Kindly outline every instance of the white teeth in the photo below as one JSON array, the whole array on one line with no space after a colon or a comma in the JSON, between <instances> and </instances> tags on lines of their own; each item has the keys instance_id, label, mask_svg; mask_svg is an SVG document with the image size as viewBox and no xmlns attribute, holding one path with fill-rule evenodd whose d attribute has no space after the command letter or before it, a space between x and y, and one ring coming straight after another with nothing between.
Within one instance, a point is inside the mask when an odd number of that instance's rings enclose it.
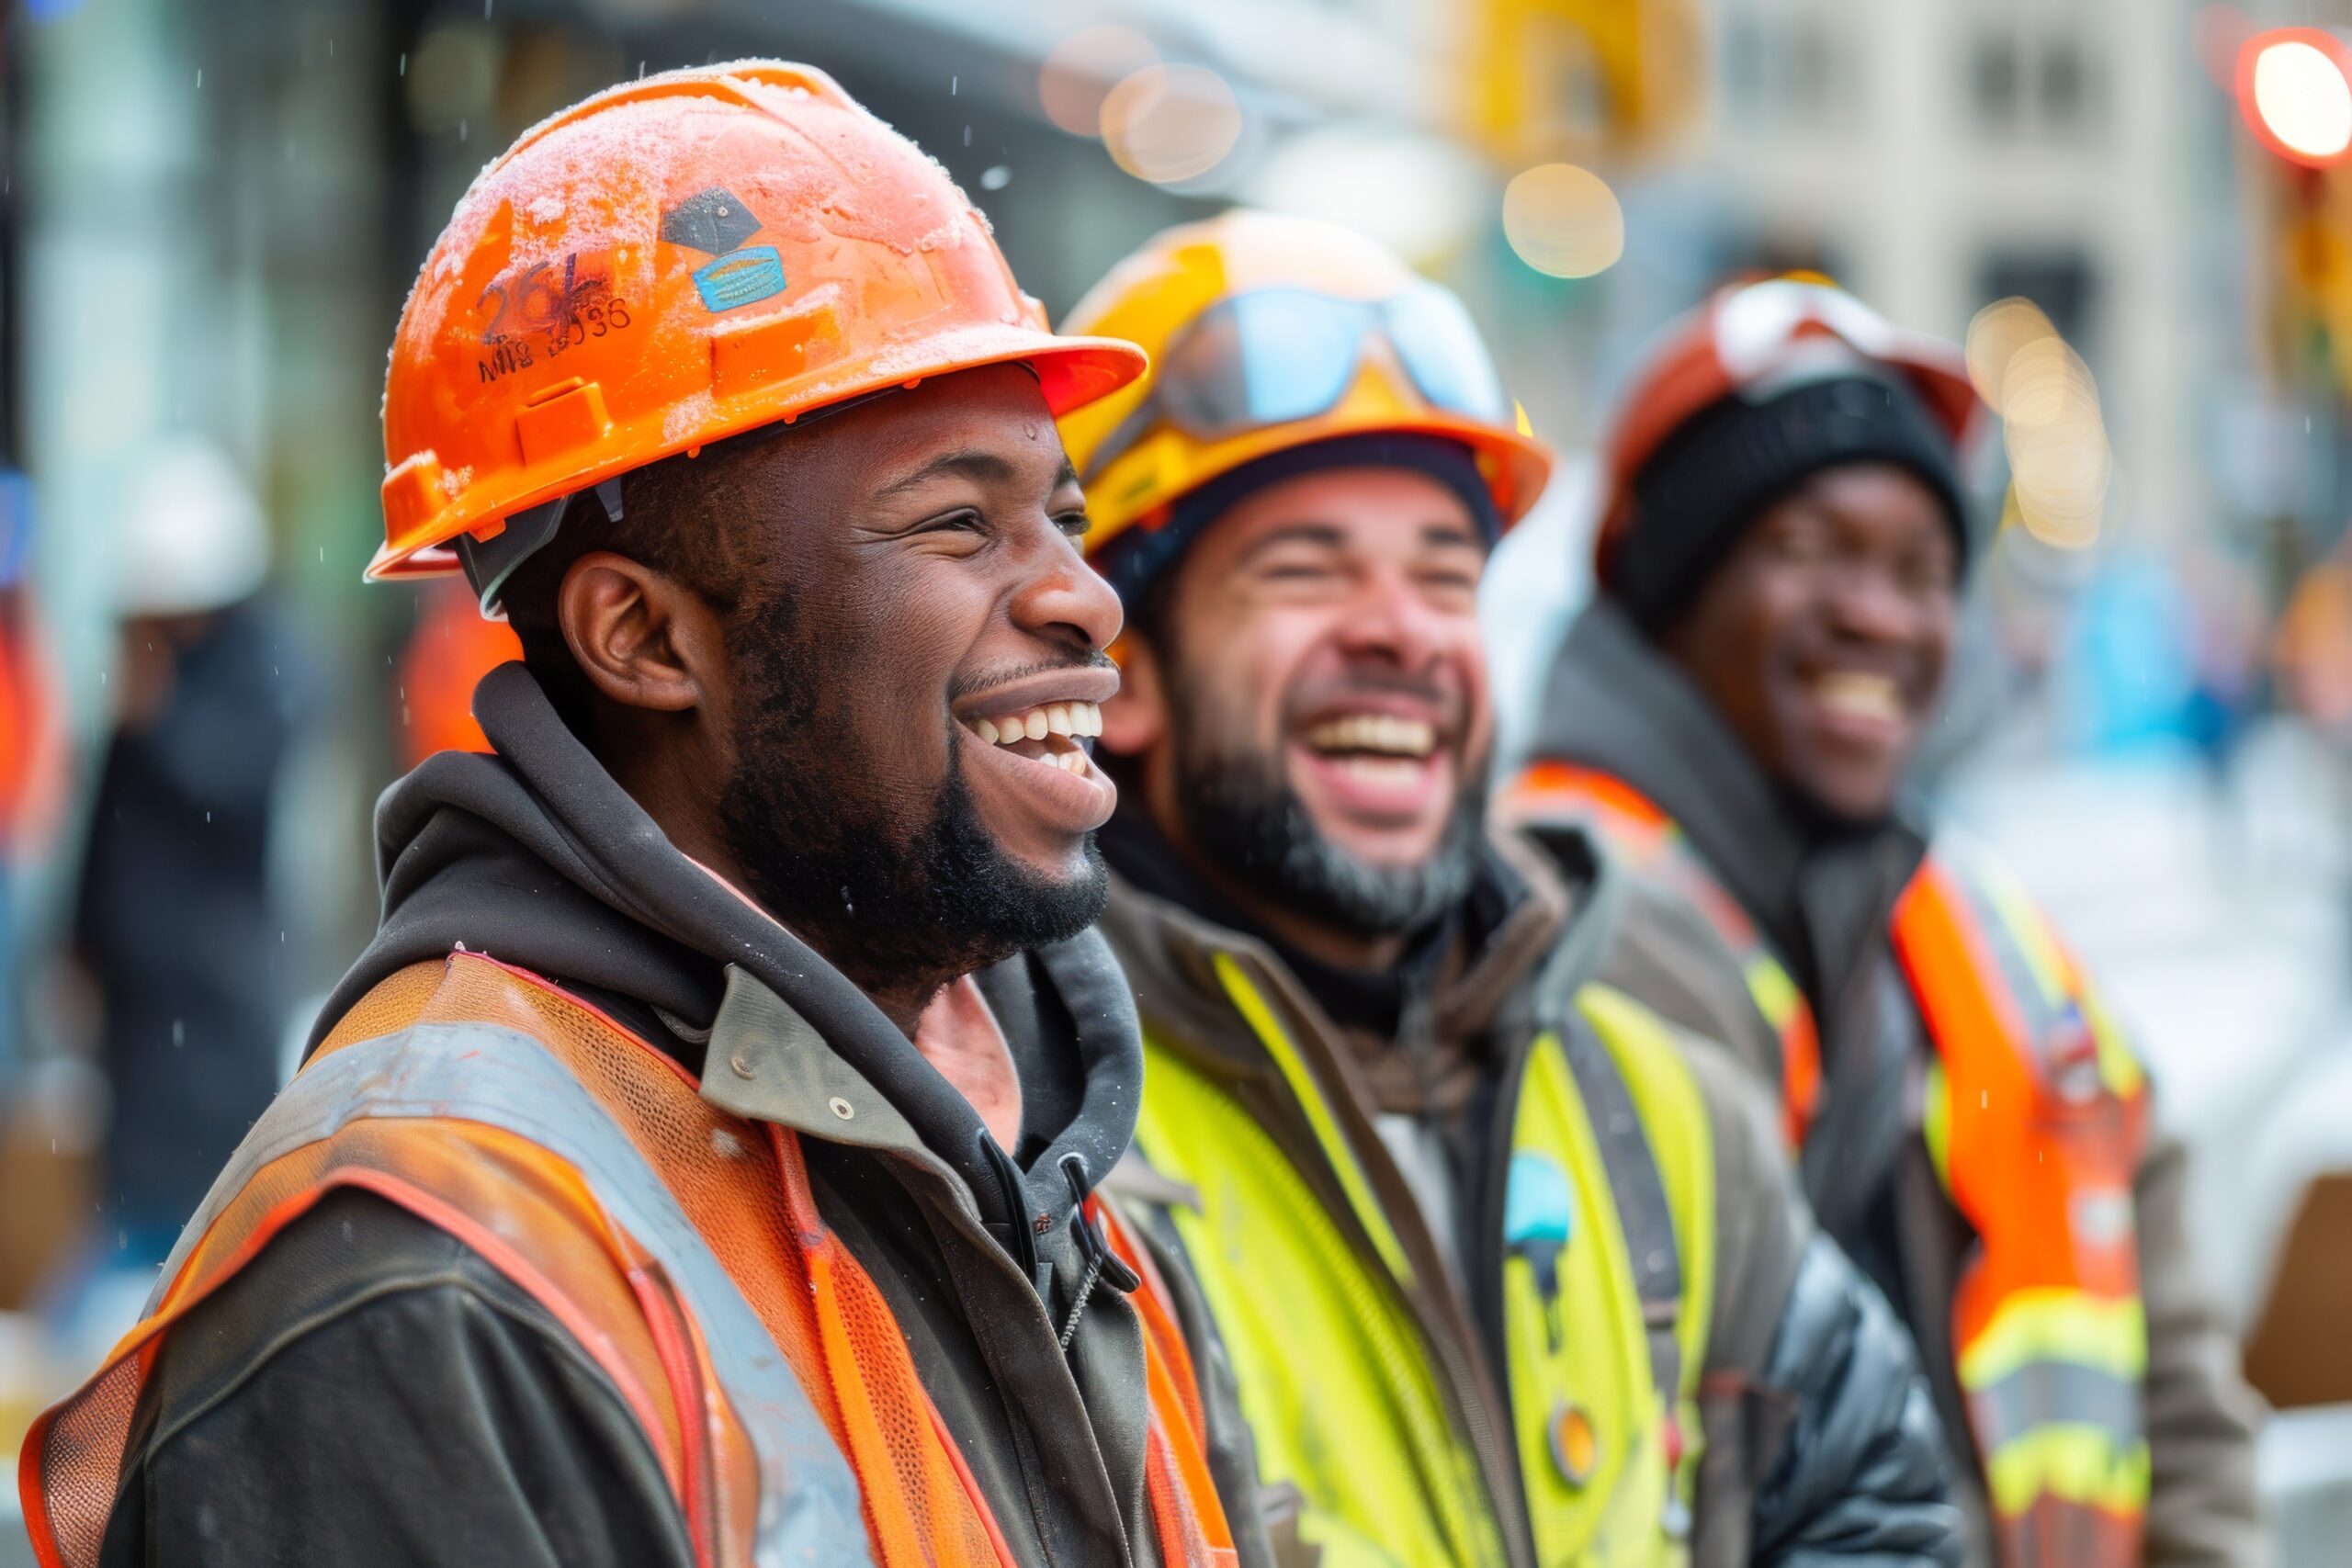
<instances>
[{"instance_id":1,"label":"white teeth","mask_svg":"<svg viewBox=\"0 0 2352 1568\"><path fill-rule=\"evenodd\" d=\"M1826 707L1865 718L1895 721L1903 717L1903 706L1898 684L1888 676L1872 672L1841 671L1826 673L1814 682L1815 697Z\"/></svg>"},{"instance_id":2,"label":"white teeth","mask_svg":"<svg viewBox=\"0 0 2352 1568\"><path fill-rule=\"evenodd\" d=\"M1425 757L1435 749L1435 728L1426 721L1382 714L1351 714L1316 726L1306 737L1311 745L1327 751L1375 752L1408 758Z\"/></svg>"},{"instance_id":3,"label":"white teeth","mask_svg":"<svg viewBox=\"0 0 2352 1568\"><path fill-rule=\"evenodd\" d=\"M969 726L978 737L988 743L1012 746L1028 739L1045 739L1050 737L1072 739L1099 737L1103 729L1099 705L1090 703L1050 704L1022 715L969 720ZM1050 751L1039 759L1073 773L1085 773L1088 762L1078 750Z\"/></svg>"}]
</instances>

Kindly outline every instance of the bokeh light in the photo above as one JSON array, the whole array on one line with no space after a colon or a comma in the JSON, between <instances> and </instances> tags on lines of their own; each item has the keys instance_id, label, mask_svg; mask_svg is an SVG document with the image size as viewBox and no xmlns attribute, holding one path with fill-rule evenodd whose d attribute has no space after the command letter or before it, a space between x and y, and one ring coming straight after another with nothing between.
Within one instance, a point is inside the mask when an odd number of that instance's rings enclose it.
<instances>
[{"instance_id":1,"label":"bokeh light","mask_svg":"<svg viewBox=\"0 0 2352 1568\"><path fill-rule=\"evenodd\" d=\"M2079 355L2064 342L2041 310L2023 299L2006 299L1986 307L1973 321L1966 343L1969 373L1981 396L2004 419L2004 442L2011 470L2010 513L2038 541L2063 549L2083 549L2097 541L2113 476L2113 458L2095 378Z\"/></svg>"},{"instance_id":2,"label":"bokeh light","mask_svg":"<svg viewBox=\"0 0 2352 1568\"><path fill-rule=\"evenodd\" d=\"M1624 244L1624 217L1616 195L1600 176L1579 166L1562 163L1539 165L1521 171L1505 188L1502 209L1503 231L1515 253L1532 268L1555 277L1586 277L1603 272L1622 256Z\"/></svg>"},{"instance_id":3,"label":"bokeh light","mask_svg":"<svg viewBox=\"0 0 2352 1568\"><path fill-rule=\"evenodd\" d=\"M2352 85L2336 61L2309 42L2287 39L2262 47L2252 70L2255 107L2267 128L2293 152L2311 158L2334 158L2352 147Z\"/></svg>"},{"instance_id":4,"label":"bokeh light","mask_svg":"<svg viewBox=\"0 0 2352 1568\"><path fill-rule=\"evenodd\" d=\"M1046 54L1040 67L1039 96L1044 113L1056 126L1070 134L1091 138L1098 134L1104 101L1114 86L1159 61L1159 51L1148 37L1131 28L1107 24L1081 28L1065 39Z\"/></svg>"},{"instance_id":5,"label":"bokeh light","mask_svg":"<svg viewBox=\"0 0 2352 1568\"><path fill-rule=\"evenodd\" d=\"M481 119L490 109L499 78L503 37L492 28L468 20L438 26L424 37L402 78L413 123L417 130L430 134L452 131L468 119Z\"/></svg>"},{"instance_id":6,"label":"bokeh light","mask_svg":"<svg viewBox=\"0 0 2352 1568\"><path fill-rule=\"evenodd\" d=\"M1102 100L1100 118L1101 135L1114 161L1129 175L1159 185L1196 179L1213 169L1235 145L1241 130L1241 110L1231 88L1217 73L1202 66L1153 64L1124 78Z\"/></svg>"}]
</instances>

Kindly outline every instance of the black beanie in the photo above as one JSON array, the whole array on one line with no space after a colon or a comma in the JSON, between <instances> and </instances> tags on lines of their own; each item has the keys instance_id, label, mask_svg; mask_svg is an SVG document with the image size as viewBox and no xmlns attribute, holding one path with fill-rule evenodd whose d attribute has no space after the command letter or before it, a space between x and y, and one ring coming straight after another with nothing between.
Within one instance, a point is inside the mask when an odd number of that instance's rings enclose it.
<instances>
[{"instance_id":1,"label":"black beanie","mask_svg":"<svg viewBox=\"0 0 2352 1568\"><path fill-rule=\"evenodd\" d=\"M1632 480L1631 518L1607 565L1605 590L1645 629L1656 631L1682 609L1745 532L1775 502L1824 468L1853 463L1884 461L1910 470L1938 496L1964 564L1971 546L1953 443L1910 389L1894 380L1851 372L1808 381L1754 403L1735 393L1702 410L1663 442Z\"/></svg>"},{"instance_id":2,"label":"black beanie","mask_svg":"<svg viewBox=\"0 0 2352 1568\"><path fill-rule=\"evenodd\" d=\"M1345 435L1278 450L1238 466L1175 501L1168 517L1158 528L1130 527L1106 546L1091 564L1111 583L1133 615L1144 592L1202 528L1256 491L1306 474L1344 468L1398 467L1422 472L1460 496L1489 548L1498 540L1503 523L1491 491L1468 446L1460 441L1419 432L1373 432Z\"/></svg>"}]
</instances>

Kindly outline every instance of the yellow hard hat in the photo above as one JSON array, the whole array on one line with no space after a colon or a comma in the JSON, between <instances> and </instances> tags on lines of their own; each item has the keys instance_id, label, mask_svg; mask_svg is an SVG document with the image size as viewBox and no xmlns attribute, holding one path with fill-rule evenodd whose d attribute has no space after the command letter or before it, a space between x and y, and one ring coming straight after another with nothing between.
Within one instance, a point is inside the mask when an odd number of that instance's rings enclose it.
<instances>
[{"instance_id":1,"label":"yellow hard hat","mask_svg":"<svg viewBox=\"0 0 2352 1568\"><path fill-rule=\"evenodd\" d=\"M1059 418L1062 439L1089 494L1089 556L1165 525L1176 502L1246 464L1293 448L1357 435L1420 434L1458 442L1469 452L1504 527L1524 513L1542 491L1554 458L1502 389L1476 328L1457 298L1363 234L1323 221L1246 209L1164 231L1115 267L1069 312L1063 332L1129 340L1148 351L1152 367L1143 378Z\"/></svg>"}]
</instances>

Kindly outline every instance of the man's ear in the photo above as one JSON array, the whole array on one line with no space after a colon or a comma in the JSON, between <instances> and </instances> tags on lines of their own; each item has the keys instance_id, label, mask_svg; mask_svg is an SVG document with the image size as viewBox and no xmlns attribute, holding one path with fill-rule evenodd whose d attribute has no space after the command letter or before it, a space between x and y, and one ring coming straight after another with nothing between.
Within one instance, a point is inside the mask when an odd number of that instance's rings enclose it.
<instances>
[{"instance_id":1,"label":"man's ear","mask_svg":"<svg viewBox=\"0 0 2352 1568\"><path fill-rule=\"evenodd\" d=\"M1148 643L1130 633L1123 638L1116 651L1120 660L1122 680L1119 693L1100 706L1102 729L1098 744L1114 754L1130 757L1141 755L1159 744L1168 729L1166 686L1156 652Z\"/></svg>"},{"instance_id":2,"label":"man's ear","mask_svg":"<svg viewBox=\"0 0 2352 1568\"><path fill-rule=\"evenodd\" d=\"M724 678L723 633L718 617L695 592L664 574L616 552L598 551L581 556L567 570L558 595L558 619L563 637L582 673L603 697L625 706L678 713L704 705Z\"/></svg>"}]
</instances>

